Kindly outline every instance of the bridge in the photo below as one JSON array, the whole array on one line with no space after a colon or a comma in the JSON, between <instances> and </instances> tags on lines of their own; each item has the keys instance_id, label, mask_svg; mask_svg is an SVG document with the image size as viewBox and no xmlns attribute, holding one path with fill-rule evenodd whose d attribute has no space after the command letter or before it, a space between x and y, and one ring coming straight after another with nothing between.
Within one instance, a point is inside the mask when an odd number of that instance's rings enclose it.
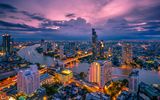
<instances>
[{"instance_id":1,"label":"bridge","mask_svg":"<svg viewBox=\"0 0 160 100\"><path fill-rule=\"evenodd\" d=\"M92 55L92 52L88 52L90 53L83 54L73 58L69 58L63 61L61 62L63 62L63 66L64 66L69 63L76 61L81 58L87 57Z\"/></svg>"}]
</instances>

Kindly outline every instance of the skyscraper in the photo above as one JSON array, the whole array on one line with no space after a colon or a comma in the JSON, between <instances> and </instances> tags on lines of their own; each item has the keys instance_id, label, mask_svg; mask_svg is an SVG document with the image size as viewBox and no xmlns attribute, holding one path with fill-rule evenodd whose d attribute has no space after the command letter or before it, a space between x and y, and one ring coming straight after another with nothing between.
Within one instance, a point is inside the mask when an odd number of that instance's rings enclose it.
<instances>
[{"instance_id":1,"label":"skyscraper","mask_svg":"<svg viewBox=\"0 0 160 100\"><path fill-rule=\"evenodd\" d=\"M30 68L26 70L22 70L18 72L17 79L17 86L18 92L21 92L26 94L27 95L31 95L34 91L40 87L40 76L36 65L30 65Z\"/></svg>"},{"instance_id":2,"label":"skyscraper","mask_svg":"<svg viewBox=\"0 0 160 100\"><path fill-rule=\"evenodd\" d=\"M103 87L104 86L106 82L111 81L111 66L112 68L111 62L106 61L104 62L95 62L91 63L89 70L89 77L88 75L89 82L97 83L100 87Z\"/></svg>"},{"instance_id":3,"label":"skyscraper","mask_svg":"<svg viewBox=\"0 0 160 100\"><path fill-rule=\"evenodd\" d=\"M95 60L97 57L97 35L95 29L92 29L92 47L93 59Z\"/></svg>"},{"instance_id":4,"label":"skyscraper","mask_svg":"<svg viewBox=\"0 0 160 100\"><path fill-rule=\"evenodd\" d=\"M132 61L132 46L129 44L123 44L122 51L122 63L125 64L130 64Z\"/></svg>"},{"instance_id":5,"label":"skyscraper","mask_svg":"<svg viewBox=\"0 0 160 100\"><path fill-rule=\"evenodd\" d=\"M11 52L11 36L9 34L5 34L3 35L2 36L2 43L3 53L6 54L10 54Z\"/></svg>"},{"instance_id":6,"label":"skyscraper","mask_svg":"<svg viewBox=\"0 0 160 100\"><path fill-rule=\"evenodd\" d=\"M105 46L103 41L102 39L99 43L99 56L102 58L104 58L104 50Z\"/></svg>"}]
</instances>

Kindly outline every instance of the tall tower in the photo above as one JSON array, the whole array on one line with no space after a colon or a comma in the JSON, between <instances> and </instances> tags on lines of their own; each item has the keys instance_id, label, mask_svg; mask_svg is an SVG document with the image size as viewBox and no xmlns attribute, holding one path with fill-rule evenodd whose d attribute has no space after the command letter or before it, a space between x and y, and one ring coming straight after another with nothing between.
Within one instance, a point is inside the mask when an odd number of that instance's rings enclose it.
<instances>
[{"instance_id":1,"label":"tall tower","mask_svg":"<svg viewBox=\"0 0 160 100\"><path fill-rule=\"evenodd\" d=\"M97 57L97 37L98 37L96 33L95 29L92 29L92 47L93 59L95 60Z\"/></svg>"},{"instance_id":2,"label":"tall tower","mask_svg":"<svg viewBox=\"0 0 160 100\"><path fill-rule=\"evenodd\" d=\"M99 54L102 59L104 56L104 46L105 48L104 43L102 39L99 43Z\"/></svg>"},{"instance_id":3,"label":"tall tower","mask_svg":"<svg viewBox=\"0 0 160 100\"><path fill-rule=\"evenodd\" d=\"M122 63L125 64L130 64L132 61L132 46L129 44L123 44L122 51Z\"/></svg>"},{"instance_id":4,"label":"tall tower","mask_svg":"<svg viewBox=\"0 0 160 100\"><path fill-rule=\"evenodd\" d=\"M3 35L2 36L2 44L3 52L6 54L10 54L11 52L11 36L9 34L5 34Z\"/></svg>"}]
</instances>

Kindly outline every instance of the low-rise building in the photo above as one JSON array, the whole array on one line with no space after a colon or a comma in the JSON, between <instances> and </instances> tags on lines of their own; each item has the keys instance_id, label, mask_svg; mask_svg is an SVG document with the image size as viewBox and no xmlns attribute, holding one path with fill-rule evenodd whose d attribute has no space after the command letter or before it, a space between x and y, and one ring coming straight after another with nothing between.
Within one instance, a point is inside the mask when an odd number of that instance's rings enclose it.
<instances>
[{"instance_id":1,"label":"low-rise building","mask_svg":"<svg viewBox=\"0 0 160 100\"><path fill-rule=\"evenodd\" d=\"M66 69L61 71L60 71L56 73L55 74L55 78L57 78L61 83L66 84L73 76L73 74L71 70Z\"/></svg>"}]
</instances>

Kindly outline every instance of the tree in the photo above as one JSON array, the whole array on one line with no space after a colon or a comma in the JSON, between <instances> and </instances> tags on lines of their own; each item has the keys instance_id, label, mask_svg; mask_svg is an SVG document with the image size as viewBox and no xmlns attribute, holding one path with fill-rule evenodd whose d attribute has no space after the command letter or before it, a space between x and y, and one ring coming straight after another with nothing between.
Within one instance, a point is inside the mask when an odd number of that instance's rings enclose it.
<instances>
[{"instance_id":1,"label":"tree","mask_svg":"<svg viewBox=\"0 0 160 100\"><path fill-rule=\"evenodd\" d=\"M82 71L79 75L81 79L85 79L85 78L87 75L83 72Z\"/></svg>"}]
</instances>

